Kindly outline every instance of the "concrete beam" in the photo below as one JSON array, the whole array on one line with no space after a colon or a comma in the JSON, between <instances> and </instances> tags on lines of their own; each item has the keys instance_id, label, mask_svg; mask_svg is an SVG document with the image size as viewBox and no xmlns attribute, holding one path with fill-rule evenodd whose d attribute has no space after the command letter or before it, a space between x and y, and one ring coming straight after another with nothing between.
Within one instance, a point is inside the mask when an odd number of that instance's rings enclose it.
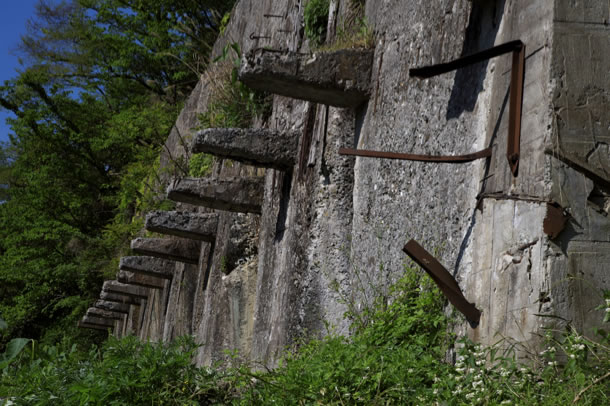
<instances>
[{"instance_id":1,"label":"concrete beam","mask_svg":"<svg viewBox=\"0 0 610 406\"><path fill-rule=\"evenodd\" d=\"M370 94L370 83L373 59L373 50L353 49L346 49L333 52L316 53L307 55L293 52L277 52L272 50L256 49L243 56L238 78L250 88L289 97L332 106L354 108L367 101Z\"/></svg>"},{"instance_id":2,"label":"concrete beam","mask_svg":"<svg viewBox=\"0 0 610 406\"><path fill-rule=\"evenodd\" d=\"M206 214L174 211L154 211L147 214L145 224L145 228L149 231L202 241L213 242L216 236L218 223L218 215L214 213L204 213Z\"/></svg>"},{"instance_id":3,"label":"concrete beam","mask_svg":"<svg viewBox=\"0 0 610 406\"><path fill-rule=\"evenodd\" d=\"M109 301L99 300L95 302L93 307L104 310L114 312L129 314L130 305L128 304L119 303L114 301Z\"/></svg>"},{"instance_id":4,"label":"concrete beam","mask_svg":"<svg viewBox=\"0 0 610 406\"><path fill-rule=\"evenodd\" d=\"M146 300L149 294L148 290L145 288L132 285L128 284L121 283L117 281L105 281L103 285L102 291L118 294L138 299L142 299Z\"/></svg>"},{"instance_id":5,"label":"concrete beam","mask_svg":"<svg viewBox=\"0 0 610 406\"><path fill-rule=\"evenodd\" d=\"M82 321L79 321L77 325L80 328L93 329L98 330L107 331L109 327L107 326L98 325L94 324L86 323Z\"/></svg>"},{"instance_id":6,"label":"concrete beam","mask_svg":"<svg viewBox=\"0 0 610 406\"><path fill-rule=\"evenodd\" d=\"M291 169L295 164L297 157L297 150L300 131L282 132L266 129L213 128L198 132L192 143L192 151L196 153L207 153L256 166L281 170Z\"/></svg>"},{"instance_id":7,"label":"concrete beam","mask_svg":"<svg viewBox=\"0 0 610 406\"><path fill-rule=\"evenodd\" d=\"M131 241L131 249L137 254L155 257L180 262L192 264L198 264L199 260L200 246L199 242L188 239L151 238L137 238Z\"/></svg>"},{"instance_id":8,"label":"concrete beam","mask_svg":"<svg viewBox=\"0 0 610 406\"><path fill-rule=\"evenodd\" d=\"M113 320L123 320L124 316L124 313L122 313L111 311L103 310L95 307L91 307L87 310L86 315L89 316L96 317Z\"/></svg>"},{"instance_id":9,"label":"concrete beam","mask_svg":"<svg viewBox=\"0 0 610 406\"><path fill-rule=\"evenodd\" d=\"M130 305L141 306L141 299L135 298L118 293L103 291L101 291L100 296L101 301L109 302L113 302L119 304Z\"/></svg>"},{"instance_id":10,"label":"concrete beam","mask_svg":"<svg viewBox=\"0 0 610 406\"><path fill-rule=\"evenodd\" d=\"M127 256L122 258L121 256L119 268L122 271L128 271L157 278L168 279L172 279L177 262L156 258L149 256Z\"/></svg>"},{"instance_id":11,"label":"concrete beam","mask_svg":"<svg viewBox=\"0 0 610 406\"><path fill-rule=\"evenodd\" d=\"M165 286L165 279L144 274L128 271L120 270L117 276L118 281L125 284L146 288L157 289L163 289Z\"/></svg>"},{"instance_id":12,"label":"concrete beam","mask_svg":"<svg viewBox=\"0 0 610 406\"><path fill-rule=\"evenodd\" d=\"M240 178L218 179L213 180L205 179L196 179L188 178L178 181L168 188L168 197L172 200L185 203L202 206L214 209L235 212L260 214L261 210L264 192L264 178L252 177L250 178Z\"/></svg>"},{"instance_id":13,"label":"concrete beam","mask_svg":"<svg viewBox=\"0 0 610 406\"><path fill-rule=\"evenodd\" d=\"M103 326L110 328L114 328L114 320L93 316L86 315L82 318L82 322L84 323L96 325Z\"/></svg>"}]
</instances>

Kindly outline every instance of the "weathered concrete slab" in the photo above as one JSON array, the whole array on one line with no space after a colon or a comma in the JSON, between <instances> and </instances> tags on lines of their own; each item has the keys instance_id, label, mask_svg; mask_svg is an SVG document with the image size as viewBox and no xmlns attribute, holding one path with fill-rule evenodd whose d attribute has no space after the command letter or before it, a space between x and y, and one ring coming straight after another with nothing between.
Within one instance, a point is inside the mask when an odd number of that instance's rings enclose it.
<instances>
[{"instance_id":1,"label":"weathered concrete slab","mask_svg":"<svg viewBox=\"0 0 610 406\"><path fill-rule=\"evenodd\" d=\"M180 262L192 264L198 264L200 248L200 243L189 239L150 238L137 238L131 241L131 249L137 254L155 257Z\"/></svg>"},{"instance_id":2,"label":"weathered concrete slab","mask_svg":"<svg viewBox=\"0 0 610 406\"><path fill-rule=\"evenodd\" d=\"M113 301L99 300L95 302L93 307L104 310L114 312L129 314L129 310L130 306L129 304L125 304Z\"/></svg>"},{"instance_id":3,"label":"weathered concrete slab","mask_svg":"<svg viewBox=\"0 0 610 406\"><path fill-rule=\"evenodd\" d=\"M177 265L175 261L166 260L149 256L127 256L125 257L121 257L119 267L121 271L129 271L135 273L163 279L172 279L174 274L174 270Z\"/></svg>"},{"instance_id":4,"label":"weathered concrete slab","mask_svg":"<svg viewBox=\"0 0 610 406\"><path fill-rule=\"evenodd\" d=\"M243 56L239 73L239 79L251 88L302 100L339 107L356 107L368 100L370 93L370 81L372 68L373 50L357 49L345 49L334 52L316 53L309 55L292 52L284 53L271 50L256 49Z\"/></svg>"},{"instance_id":5,"label":"weathered concrete slab","mask_svg":"<svg viewBox=\"0 0 610 406\"><path fill-rule=\"evenodd\" d=\"M141 305L141 299L135 298L118 293L103 291L101 291L100 296L101 301L108 302L113 302L119 304L139 306Z\"/></svg>"},{"instance_id":6,"label":"weathered concrete slab","mask_svg":"<svg viewBox=\"0 0 610 406\"><path fill-rule=\"evenodd\" d=\"M204 213L206 214L172 211L153 211L146 216L145 227L148 231L151 231L180 237L209 242L213 242L217 231L218 219L218 215L214 213Z\"/></svg>"},{"instance_id":7,"label":"weathered concrete slab","mask_svg":"<svg viewBox=\"0 0 610 406\"><path fill-rule=\"evenodd\" d=\"M114 321L113 319L109 319L93 316L86 315L82 318L82 322L84 323L101 326L106 326L110 328L114 328Z\"/></svg>"},{"instance_id":8,"label":"weathered concrete slab","mask_svg":"<svg viewBox=\"0 0 610 406\"><path fill-rule=\"evenodd\" d=\"M192 151L196 153L207 153L256 166L281 170L291 169L295 164L297 156L297 149L300 132L296 131L283 132L266 129L215 128L201 130L192 141Z\"/></svg>"},{"instance_id":9,"label":"weathered concrete slab","mask_svg":"<svg viewBox=\"0 0 610 406\"><path fill-rule=\"evenodd\" d=\"M98 330L107 331L109 327L95 324L86 323L82 321L79 321L78 323L78 327L80 328L93 329Z\"/></svg>"},{"instance_id":10,"label":"weathered concrete slab","mask_svg":"<svg viewBox=\"0 0 610 406\"><path fill-rule=\"evenodd\" d=\"M260 214L264 193L264 185L263 178L250 177L252 178L240 178L218 179L213 180L205 179L196 179L188 178L180 180L168 188L168 195L169 199L180 202L203 206L213 209L236 212Z\"/></svg>"},{"instance_id":11,"label":"weathered concrete slab","mask_svg":"<svg viewBox=\"0 0 610 406\"><path fill-rule=\"evenodd\" d=\"M124 313L117 312L105 310L94 307L91 307L87 310L86 315L89 316L97 317L112 320L123 320L124 316Z\"/></svg>"},{"instance_id":12,"label":"weathered concrete slab","mask_svg":"<svg viewBox=\"0 0 610 406\"><path fill-rule=\"evenodd\" d=\"M116 281L105 281L102 288L102 292L108 292L145 300L149 295L149 291L145 288L123 283Z\"/></svg>"},{"instance_id":13,"label":"weathered concrete slab","mask_svg":"<svg viewBox=\"0 0 610 406\"><path fill-rule=\"evenodd\" d=\"M164 289L166 279L143 274L130 271L121 270L117 275L117 280L122 283L133 285L146 288L155 289Z\"/></svg>"}]
</instances>

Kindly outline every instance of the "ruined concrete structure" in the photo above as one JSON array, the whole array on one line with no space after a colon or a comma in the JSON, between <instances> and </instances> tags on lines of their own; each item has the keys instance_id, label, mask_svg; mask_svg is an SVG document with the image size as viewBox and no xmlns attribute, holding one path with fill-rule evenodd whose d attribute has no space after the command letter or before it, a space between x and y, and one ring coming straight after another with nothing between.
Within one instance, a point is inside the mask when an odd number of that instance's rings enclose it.
<instances>
[{"instance_id":1,"label":"ruined concrete structure","mask_svg":"<svg viewBox=\"0 0 610 406\"><path fill-rule=\"evenodd\" d=\"M375 35L375 49L312 53L302 33L304 0L241 0L233 11L229 25L214 49L217 55L227 43L238 42L245 54L239 74L248 85L275 94L272 117L252 129L209 129L197 132L197 115L206 110L212 84L206 74L191 95L167 141L161 164L168 166L179 157L203 151L219 155L211 175L201 179L170 179L168 197L178 202L176 211L150 213L145 227L167 237L133 241L133 251L150 257L127 257L121 263L124 284L107 282L95 307L113 314L113 318L99 318L104 312L87 313L82 326L104 329L113 324L115 335L138 334L142 339L169 340L183 334L193 334L202 345L196 362L206 365L225 356L223 350L238 350L242 357L272 365L284 348L301 335L325 335L327 322L339 333L349 334L349 324L342 315L350 304L355 311L369 305L374 296L388 294L388 287L406 271L403 245L412 237L435 256L454 275L463 294L482 313L476 329L464 321L456 328L479 343L490 344L505 339L535 350L544 327L569 324L588 335L601 321L602 290L610 288L610 69L610 2L598 0L438 0L385 0L364 2L364 14ZM412 78L409 69L450 61L513 40L526 44L518 175L514 176L507 160L508 106L512 59L509 54L427 79ZM341 147L429 155L459 155L492 148L492 157L459 164L390 160L338 155ZM328 41L353 12L354 1L331 0ZM153 289L135 281L143 278L154 278Z\"/></svg>"}]
</instances>

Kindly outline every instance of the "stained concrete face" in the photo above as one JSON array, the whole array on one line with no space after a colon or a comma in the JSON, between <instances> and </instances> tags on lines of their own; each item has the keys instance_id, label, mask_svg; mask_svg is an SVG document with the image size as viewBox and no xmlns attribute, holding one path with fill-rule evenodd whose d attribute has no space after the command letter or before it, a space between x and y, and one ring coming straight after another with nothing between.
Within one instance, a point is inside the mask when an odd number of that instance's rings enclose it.
<instances>
[{"instance_id":1,"label":"stained concrete face","mask_svg":"<svg viewBox=\"0 0 610 406\"><path fill-rule=\"evenodd\" d=\"M179 202L188 203L194 205L202 206L218 210L245 213L251 213L260 214L263 197L263 178L253 177L251 178L215 179L214 180L204 179L183 179L176 182L168 188L167 194L169 199Z\"/></svg>"},{"instance_id":2,"label":"stained concrete face","mask_svg":"<svg viewBox=\"0 0 610 406\"><path fill-rule=\"evenodd\" d=\"M355 49L345 49L333 52L321 52L308 55L295 52L280 52L263 48L254 50L245 55L242 61L239 73L240 80L251 88L258 90L312 102L341 107L348 107L355 108L368 100L370 91L370 83L373 52L369 50Z\"/></svg>"},{"instance_id":3,"label":"stained concrete face","mask_svg":"<svg viewBox=\"0 0 610 406\"><path fill-rule=\"evenodd\" d=\"M281 132L266 129L213 128L200 131L193 140L191 151L198 153L208 153L220 157L235 160L250 165L281 170L291 170L296 161L298 139L300 135L299 131Z\"/></svg>"},{"instance_id":4,"label":"stained concrete face","mask_svg":"<svg viewBox=\"0 0 610 406\"><path fill-rule=\"evenodd\" d=\"M85 315L82 320L82 322L86 324L90 324L100 326L104 326L109 328L113 328L114 326L114 321L111 319L104 318L100 317Z\"/></svg>"},{"instance_id":5,"label":"stained concrete face","mask_svg":"<svg viewBox=\"0 0 610 406\"><path fill-rule=\"evenodd\" d=\"M168 279L172 279L174 274L174 268L176 267L177 263L173 261L147 256L128 256L121 258L119 268L123 271L128 271L157 278Z\"/></svg>"},{"instance_id":6,"label":"stained concrete face","mask_svg":"<svg viewBox=\"0 0 610 406\"><path fill-rule=\"evenodd\" d=\"M203 214L177 211L154 211L146 215L145 227L149 231L202 241L209 242L213 242L215 238L218 221L218 215L213 213L207 213Z\"/></svg>"},{"instance_id":7,"label":"stained concrete face","mask_svg":"<svg viewBox=\"0 0 610 406\"><path fill-rule=\"evenodd\" d=\"M200 243L196 241L179 238L174 239L164 238L137 238L131 241L131 249L137 254L192 264L198 264L199 260Z\"/></svg>"}]
</instances>

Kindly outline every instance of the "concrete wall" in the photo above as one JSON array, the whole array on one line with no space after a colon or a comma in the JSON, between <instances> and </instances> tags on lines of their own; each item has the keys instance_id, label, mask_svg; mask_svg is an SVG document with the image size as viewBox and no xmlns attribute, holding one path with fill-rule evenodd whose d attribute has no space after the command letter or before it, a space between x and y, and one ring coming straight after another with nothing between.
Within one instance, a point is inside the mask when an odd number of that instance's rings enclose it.
<instances>
[{"instance_id":1,"label":"concrete wall","mask_svg":"<svg viewBox=\"0 0 610 406\"><path fill-rule=\"evenodd\" d=\"M196 362L203 365L225 358L224 350L237 350L245 358L272 365L282 351L298 337L327 334L326 324L343 334L349 334L349 321L343 317L349 302L355 310L370 305L375 296L388 294L388 287L403 274L409 261L401 249L410 238L416 239L451 271L469 300L482 311L481 323L476 330L461 322L456 329L481 343L517 342L534 351L543 328L568 323L588 334L603 316L593 309L601 303L601 290L610 288L607 272L610 260L609 184L610 99L608 2L599 1L498 0L494 1L440 0L433 5L423 0L366 1L364 13L376 36L368 102L356 109L342 109L276 96L270 120L254 124L282 131L301 131L297 162L292 170L257 169L226 160L217 162L211 177L259 176L265 179L265 197L261 215L221 212L215 243L201 243L199 265L180 265L170 287L152 294L140 311L140 326L129 316L124 325L145 339L168 340L182 334L194 334L203 345ZM241 0L234 10L227 31L214 48L217 54L225 43L238 42L244 52L261 47L305 53L309 48L301 29L303 5L300 0ZM409 77L409 69L451 60L517 38L527 44L519 174L512 176L506 157L511 56L505 55L460 70L424 80ZM207 108L211 75L203 75L168 139L163 166L188 155L188 145L199 114ZM493 157L464 164L430 163L347 157L336 153L342 147L436 155L460 155L493 147ZM549 203L556 203L570 215L566 228L553 240L543 231ZM347 0L332 2L337 12L330 26L340 25L351 11ZM210 210L179 203L178 209L204 212ZM263 17L264 13L281 14L286 18ZM251 34L272 37L255 39Z\"/></svg>"}]
</instances>

